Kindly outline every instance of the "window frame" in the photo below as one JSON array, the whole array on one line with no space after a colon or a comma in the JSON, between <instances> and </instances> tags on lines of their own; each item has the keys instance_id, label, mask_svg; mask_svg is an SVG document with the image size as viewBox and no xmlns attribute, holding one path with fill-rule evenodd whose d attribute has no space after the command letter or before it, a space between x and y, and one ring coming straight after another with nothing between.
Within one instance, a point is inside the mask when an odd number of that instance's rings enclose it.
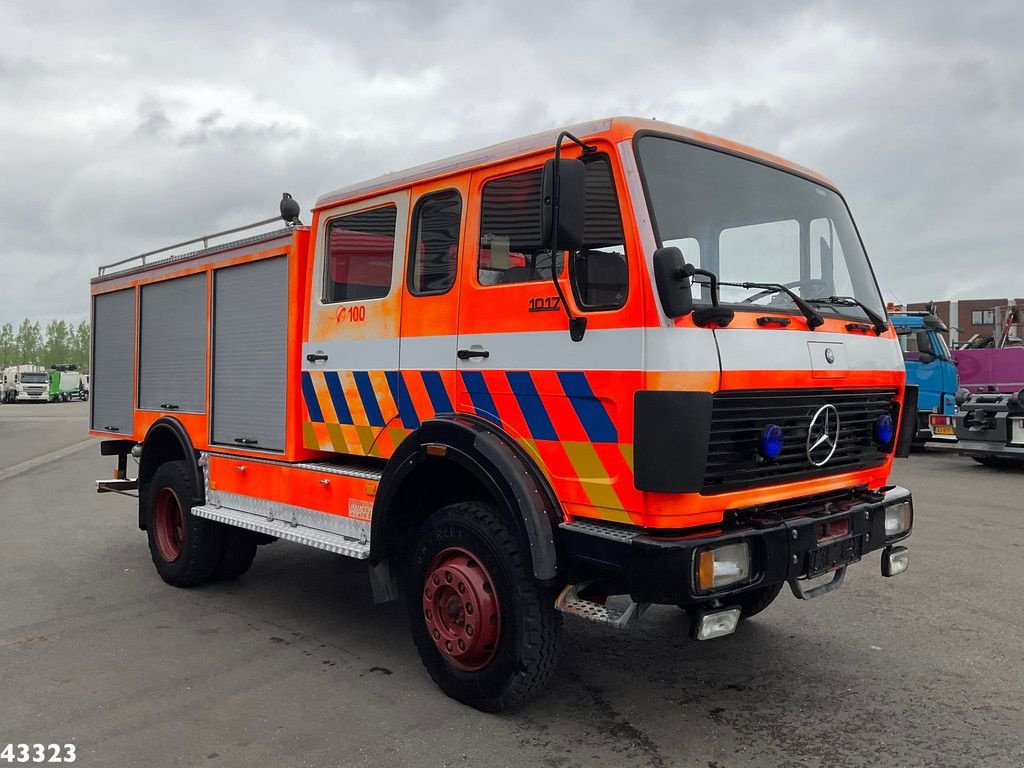
<instances>
[{"instance_id":1,"label":"window frame","mask_svg":"<svg viewBox=\"0 0 1024 768\"><path fill-rule=\"evenodd\" d=\"M406 268L406 289L411 296L419 297L442 296L448 294L457 285L459 277L459 266L462 258L463 230L467 208L462 190L456 187L448 187L443 189L427 192L418 198L412 210L409 229ZM420 220L421 206L436 197L453 193L458 196L460 209L459 216L459 225L455 240L456 250L455 267L451 283L445 290L424 291L417 291L414 287L414 272Z\"/></svg>"},{"instance_id":2,"label":"window frame","mask_svg":"<svg viewBox=\"0 0 1024 768\"><path fill-rule=\"evenodd\" d=\"M629 250L627 242L627 227L619 194L616 184L616 168L609 153L601 151L580 157L585 164L602 161L607 164L615 206L623 239L622 246L623 251L622 255L626 270L626 287L621 302L617 304L593 305L585 305L581 300L575 276L576 272L575 267L576 260L574 252L573 258L567 258L568 264L568 280L575 304L581 312L609 312L623 309L629 302L632 271L629 266Z\"/></svg>"},{"instance_id":3,"label":"window frame","mask_svg":"<svg viewBox=\"0 0 1024 768\"><path fill-rule=\"evenodd\" d=\"M398 244L399 222L399 202L392 200L386 200L365 208L337 213L324 221L323 225L323 265L321 275L321 289L318 302L321 306L330 306L365 302L382 301L393 295L396 286L394 262L396 258L395 250ZM388 291L381 296L333 300L328 300L326 296L328 285L336 283L330 277L331 256L330 249L330 233L332 225L337 221L349 217L359 215L389 207L395 209L395 224L392 236L392 260Z\"/></svg>"},{"instance_id":4,"label":"window frame","mask_svg":"<svg viewBox=\"0 0 1024 768\"><path fill-rule=\"evenodd\" d=\"M615 311L625 308L629 301L632 271L629 265L628 228L622 205L622 200L616 182L616 167L611 154L605 151L579 157L585 163L602 161L606 163L611 181L611 186L623 239L622 245L627 277L626 282L626 289L620 304L586 305L581 302L575 279L576 271L574 266L576 251L559 248L560 253L565 254L561 260L561 269L556 272L559 280L565 275L576 306L579 311L589 313ZM484 190L491 183L523 174L543 172L543 164L518 168L511 172L493 176L482 180L479 187L478 232L473 273L477 286L485 289L549 283L553 280L551 276L509 283L486 284L480 281L480 259L482 248L480 243L483 233ZM552 256L552 270L560 264L557 255ZM409 243L413 242L412 235Z\"/></svg>"}]
</instances>

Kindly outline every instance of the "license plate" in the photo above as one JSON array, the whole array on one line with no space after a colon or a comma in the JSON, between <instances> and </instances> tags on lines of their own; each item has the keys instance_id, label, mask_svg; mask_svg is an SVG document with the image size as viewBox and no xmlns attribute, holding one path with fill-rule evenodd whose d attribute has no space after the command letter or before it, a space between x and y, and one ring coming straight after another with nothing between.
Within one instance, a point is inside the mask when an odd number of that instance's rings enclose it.
<instances>
[{"instance_id":1,"label":"license plate","mask_svg":"<svg viewBox=\"0 0 1024 768\"><path fill-rule=\"evenodd\" d=\"M849 564L857 561L861 558L862 550L862 536L855 537L833 542L808 552L808 560L807 577L813 577L822 574L837 567Z\"/></svg>"},{"instance_id":2,"label":"license plate","mask_svg":"<svg viewBox=\"0 0 1024 768\"><path fill-rule=\"evenodd\" d=\"M938 425L934 427L934 433L937 435L954 435L954 427L949 425Z\"/></svg>"}]
</instances>

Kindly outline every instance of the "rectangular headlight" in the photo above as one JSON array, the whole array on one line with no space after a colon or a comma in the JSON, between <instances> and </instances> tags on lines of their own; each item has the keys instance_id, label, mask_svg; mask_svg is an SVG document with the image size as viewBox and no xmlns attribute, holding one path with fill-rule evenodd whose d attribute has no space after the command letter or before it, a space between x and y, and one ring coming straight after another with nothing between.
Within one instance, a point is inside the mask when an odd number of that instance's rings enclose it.
<instances>
[{"instance_id":1,"label":"rectangular headlight","mask_svg":"<svg viewBox=\"0 0 1024 768\"><path fill-rule=\"evenodd\" d=\"M909 530L912 523L912 506L910 501L902 501L885 508L884 526L885 528L885 535L889 537L901 534Z\"/></svg>"},{"instance_id":2,"label":"rectangular headlight","mask_svg":"<svg viewBox=\"0 0 1024 768\"><path fill-rule=\"evenodd\" d=\"M703 592L721 588L748 580L750 573L750 563L749 544L744 541L700 550L697 557L697 588Z\"/></svg>"}]
</instances>

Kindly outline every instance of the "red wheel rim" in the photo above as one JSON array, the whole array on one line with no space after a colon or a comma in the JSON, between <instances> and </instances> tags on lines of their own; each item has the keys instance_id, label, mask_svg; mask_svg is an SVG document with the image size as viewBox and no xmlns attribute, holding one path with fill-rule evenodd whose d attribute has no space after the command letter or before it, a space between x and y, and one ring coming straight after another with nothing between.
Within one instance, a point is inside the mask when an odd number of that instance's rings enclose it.
<instances>
[{"instance_id":1,"label":"red wheel rim","mask_svg":"<svg viewBox=\"0 0 1024 768\"><path fill-rule=\"evenodd\" d=\"M492 660L497 652L501 629L500 606L490 574L480 561L470 551L452 547L444 550L436 556L428 569L422 596L423 615L428 631L440 652L452 665L467 671L479 671Z\"/></svg>"},{"instance_id":2,"label":"red wheel rim","mask_svg":"<svg viewBox=\"0 0 1024 768\"><path fill-rule=\"evenodd\" d=\"M154 502L153 521L155 542L160 555L166 562L174 562L180 557L184 535L184 513L178 498L171 488L161 488Z\"/></svg>"}]
</instances>

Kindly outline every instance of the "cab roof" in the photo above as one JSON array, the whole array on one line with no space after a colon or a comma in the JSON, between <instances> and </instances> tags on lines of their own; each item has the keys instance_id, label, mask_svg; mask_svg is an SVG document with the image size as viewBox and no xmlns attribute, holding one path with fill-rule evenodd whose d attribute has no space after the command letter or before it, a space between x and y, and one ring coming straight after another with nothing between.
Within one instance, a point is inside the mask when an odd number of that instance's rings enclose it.
<instances>
[{"instance_id":1,"label":"cab roof","mask_svg":"<svg viewBox=\"0 0 1024 768\"><path fill-rule=\"evenodd\" d=\"M679 137L714 148L725 150L794 172L833 188L835 184L820 174L777 156L715 135L652 119L618 116L575 124L523 137L378 177L343 187L321 196L316 202L315 209L400 188L422 180L437 178L523 156L554 147L558 135L565 130L584 140L606 139L615 143L633 138L638 132L646 131Z\"/></svg>"}]
</instances>

